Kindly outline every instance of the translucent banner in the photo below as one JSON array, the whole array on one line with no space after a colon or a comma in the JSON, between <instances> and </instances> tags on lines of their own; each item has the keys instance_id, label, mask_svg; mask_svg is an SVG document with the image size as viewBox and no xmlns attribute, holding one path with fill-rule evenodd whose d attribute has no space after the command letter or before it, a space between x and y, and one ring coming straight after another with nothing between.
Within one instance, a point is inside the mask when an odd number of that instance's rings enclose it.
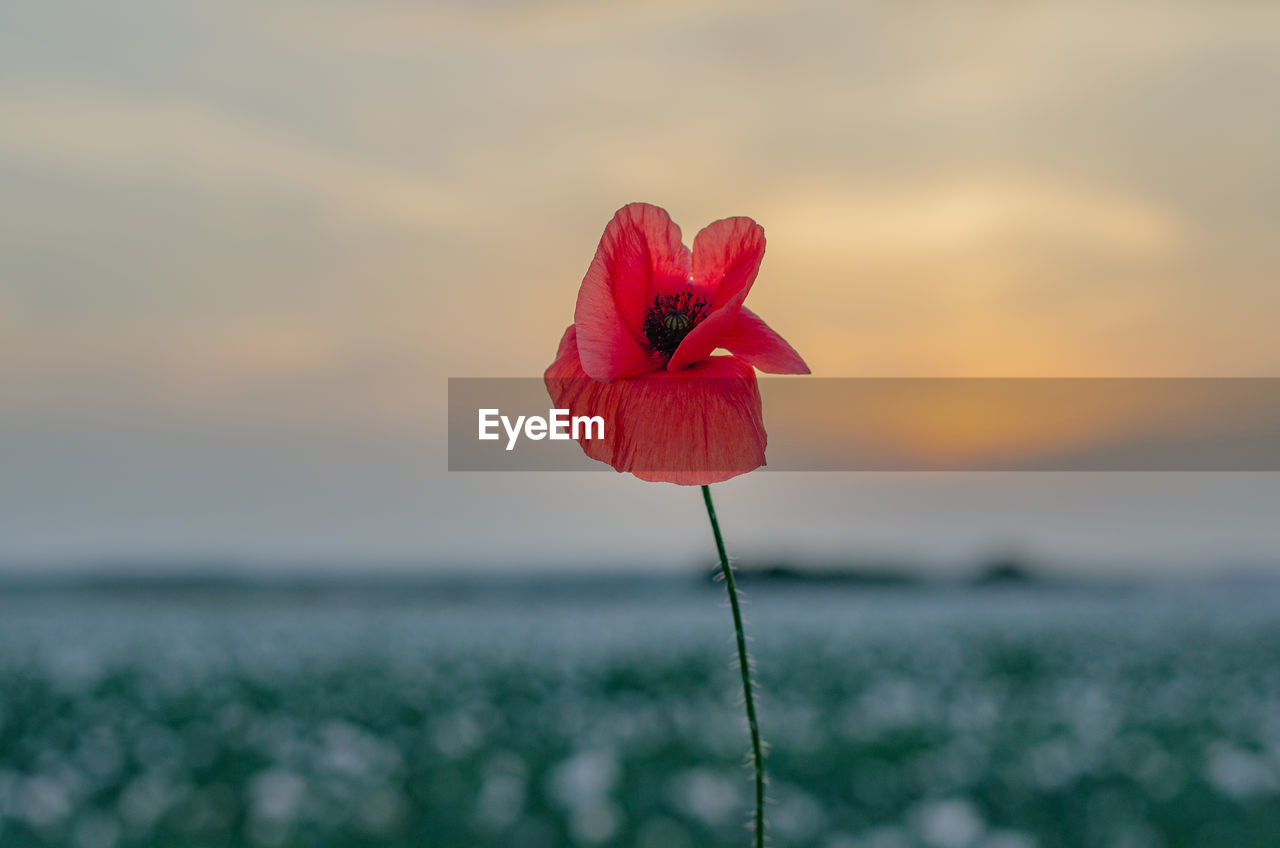
<instances>
[{"instance_id":1,"label":"translucent banner","mask_svg":"<svg viewBox=\"0 0 1280 848\"><path fill-rule=\"evenodd\" d=\"M783 378L758 379L767 439L767 470L803 471L1280 471L1280 378ZM527 471L608 470L608 466L587 458L577 439L629 439L640 424L624 406L556 410L542 378L455 378L449 380L449 468L453 471ZM648 405L647 417L699 415L686 404L675 402L666 407ZM741 384L723 387L726 394L741 398Z\"/></svg>"}]
</instances>

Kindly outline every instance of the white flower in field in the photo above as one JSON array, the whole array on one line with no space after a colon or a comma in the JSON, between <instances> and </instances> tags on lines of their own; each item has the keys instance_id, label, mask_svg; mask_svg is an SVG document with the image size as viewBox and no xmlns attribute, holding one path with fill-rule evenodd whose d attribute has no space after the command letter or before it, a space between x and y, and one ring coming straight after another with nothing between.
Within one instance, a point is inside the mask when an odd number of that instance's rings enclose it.
<instances>
[{"instance_id":1,"label":"white flower in field","mask_svg":"<svg viewBox=\"0 0 1280 848\"><path fill-rule=\"evenodd\" d=\"M121 818L130 826L144 830L151 828L157 820L188 793L189 787L163 774L148 772L132 779L120 793L117 804Z\"/></svg>"},{"instance_id":2,"label":"white flower in field","mask_svg":"<svg viewBox=\"0 0 1280 848\"><path fill-rule=\"evenodd\" d=\"M1276 773L1263 757L1225 744L1219 744L1211 752L1206 770L1208 780L1220 794L1239 800L1272 793L1280 786Z\"/></svg>"},{"instance_id":3,"label":"white flower in field","mask_svg":"<svg viewBox=\"0 0 1280 848\"><path fill-rule=\"evenodd\" d=\"M295 818L304 799L306 791L306 785L302 778L292 772L281 769L271 769L260 772L249 783L249 799L254 816L274 822L289 822Z\"/></svg>"},{"instance_id":4,"label":"white flower in field","mask_svg":"<svg viewBox=\"0 0 1280 848\"><path fill-rule=\"evenodd\" d=\"M738 782L720 774L705 769L695 768L683 772L672 781L670 794L675 805L693 818L709 826L716 827L723 825L740 815L741 801Z\"/></svg>"},{"instance_id":5,"label":"white flower in field","mask_svg":"<svg viewBox=\"0 0 1280 848\"><path fill-rule=\"evenodd\" d=\"M475 819L480 826L490 831L499 831L512 825L518 820L524 809L526 791L525 780L522 776L506 773L491 773L485 777L477 798L475 813Z\"/></svg>"},{"instance_id":6,"label":"white flower in field","mask_svg":"<svg viewBox=\"0 0 1280 848\"><path fill-rule=\"evenodd\" d=\"M803 842L811 839L825 828L827 817L822 805L818 799L796 786L776 782L771 786L772 796L778 800L769 815L769 821L775 833L782 836L784 842Z\"/></svg>"},{"instance_id":7,"label":"white flower in field","mask_svg":"<svg viewBox=\"0 0 1280 848\"><path fill-rule=\"evenodd\" d=\"M932 848L969 848L975 844L986 828L981 815L972 803L963 799L928 802L917 810L919 837Z\"/></svg>"},{"instance_id":8,"label":"white flower in field","mask_svg":"<svg viewBox=\"0 0 1280 848\"><path fill-rule=\"evenodd\" d=\"M46 827L61 821L69 815L73 807L73 800L62 784L55 779L42 775L37 775L21 781L18 794L19 803L14 805L15 811L34 827Z\"/></svg>"},{"instance_id":9,"label":"white flower in field","mask_svg":"<svg viewBox=\"0 0 1280 848\"><path fill-rule=\"evenodd\" d=\"M605 843L612 839L621 827L623 817L619 806L609 802L601 802L579 807L572 811L569 822L572 835L576 843L592 845Z\"/></svg>"},{"instance_id":10,"label":"white flower in field","mask_svg":"<svg viewBox=\"0 0 1280 848\"><path fill-rule=\"evenodd\" d=\"M585 806L592 802L605 799L614 789L620 777L620 768L616 755L607 751L583 751L575 754L557 765L550 774L550 788L552 795L566 807Z\"/></svg>"},{"instance_id":11,"label":"white flower in field","mask_svg":"<svg viewBox=\"0 0 1280 848\"><path fill-rule=\"evenodd\" d=\"M622 824L622 812L609 798L621 777L621 769L616 755L609 751L581 751L556 766L549 775L550 793L569 813L569 825L576 841L586 844L597 844L606 842L614 836Z\"/></svg>"}]
</instances>

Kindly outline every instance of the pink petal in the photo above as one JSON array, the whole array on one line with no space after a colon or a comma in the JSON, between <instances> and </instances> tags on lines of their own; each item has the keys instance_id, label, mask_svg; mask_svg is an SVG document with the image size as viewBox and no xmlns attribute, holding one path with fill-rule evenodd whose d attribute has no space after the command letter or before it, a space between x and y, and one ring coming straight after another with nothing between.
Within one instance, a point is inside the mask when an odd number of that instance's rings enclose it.
<instances>
[{"instance_id":1,"label":"pink petal","mask_svg":"<svg viewBox=\"0 0 1280 848\"><path fill-rule=\"evenodd\" d=\"M727 303L740 293L745 297L756 277L765 251L764 229L747 217L734 217L713 222L698 233L693 246L692 271L695 288L704 288L713 293L712 307L717 308Z\"/></svg>"},{"instance_id":2,"label":"pink petal","mask_svg":"<svg viewBox=\"0 0 1280 848\"><path fill-rule=\"evenodd\" d=\"M759 394L753 368L730 356L711 357L677 373L660 370L608 383L590 379L581 366L574 327L567 329L556 359L543 375L555 407L569 409L571 415L601 415L605 420L605 439L579 441L587 455L645 480L697 486L722 481L764 465L766 440Z\"/></svg>"},{"instance_id":3,"label":"pink petal","mask_svg":"<svg viewBox=\"0 0 1280 848\"><path fill-rule=\"evenodd\" d=\"M658 366L643 331L644 320L656 291L664 291L687 284L691 261L690 252L682 243L680 230L664 209L644 203L632 203L620 209L607 226L579 290L574 318L582 364L587 374L597 379L611 380L644 372Z\"/></svg>"},{"instance_id":4,"label":"pink petal","mask_svg":"<svg viewBox=\"0 0 1280 848\"><path fill-rule=\"evenodd\" d=\"M734 322L720 340L720 346L750 365L762 371L777 374L810 374L810 370L798 353L778 334L746 307L741 307Z\"/></svg>"},{"instance_id":5,"label":"pink petal","mask_svg":"<svg viewBox=\"0 0 1280 848\"><path fill-rule=\"evenodd\" d=\"M764 230L750 218L736 217L714 222L699 232L695 239L692 260L694 287L710 294L712 310L682 341L667 364L668 371L677 371L707 357L718 347L723 347L722 338L731 328L758 272L765 250Z\"/></svg>"}]
</instances>

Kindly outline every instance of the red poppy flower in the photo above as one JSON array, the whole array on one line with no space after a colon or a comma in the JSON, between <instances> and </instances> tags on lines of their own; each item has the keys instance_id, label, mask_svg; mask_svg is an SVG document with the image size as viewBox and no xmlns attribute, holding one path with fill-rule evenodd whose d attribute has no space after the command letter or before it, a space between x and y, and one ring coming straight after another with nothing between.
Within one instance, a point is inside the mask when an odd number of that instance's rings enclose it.
<instances>
[{"instance_id":1,"label":"red poppy flower","mask_svg":"<svg viewBox=\"0 0 1280 848\"><path fill-rule=\"evenodd\" d=\"M765 247L764 230L750 218L738 217L715 221L696 235L691 252L682 242L680 230L663 208L634 202L619 210L606 228L578 293L575 315L544 378L555 405L577 415L600 415L606 420L604 438L579 440L588 456L645 480L701 485L725 480L765 464L766 437L754 368L771 373L807 374L810 370L792 347L742 304L758 274ZM730 355L711 355L719 347Z\"/></svg>"}]
</instances>

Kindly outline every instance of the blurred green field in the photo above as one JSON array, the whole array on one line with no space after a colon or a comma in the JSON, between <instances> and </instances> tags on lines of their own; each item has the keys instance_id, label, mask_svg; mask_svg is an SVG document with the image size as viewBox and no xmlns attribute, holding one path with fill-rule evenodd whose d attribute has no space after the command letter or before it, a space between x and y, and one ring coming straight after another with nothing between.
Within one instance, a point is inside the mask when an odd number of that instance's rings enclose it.
<instances>
[{"instance_id":1,"label":"blurred green field","mask_svg":"<svg viewBox=\"0 0 1280 848\"><path fill-rule=\"evenodd\" d=\"M718 588L674 581L641 591L356 599L128 597L58 594L0 598L0 843L4 848L165 846L426 846L430 848L604 846L659 848L746 846L750 785L729 622ZM1274 588L1101 591L758 588L748 612L761 685L761 723L769 744L771 844L780 848L1265 848L1280 845L1280 598Z\"/></svg>"}]
</instances>

